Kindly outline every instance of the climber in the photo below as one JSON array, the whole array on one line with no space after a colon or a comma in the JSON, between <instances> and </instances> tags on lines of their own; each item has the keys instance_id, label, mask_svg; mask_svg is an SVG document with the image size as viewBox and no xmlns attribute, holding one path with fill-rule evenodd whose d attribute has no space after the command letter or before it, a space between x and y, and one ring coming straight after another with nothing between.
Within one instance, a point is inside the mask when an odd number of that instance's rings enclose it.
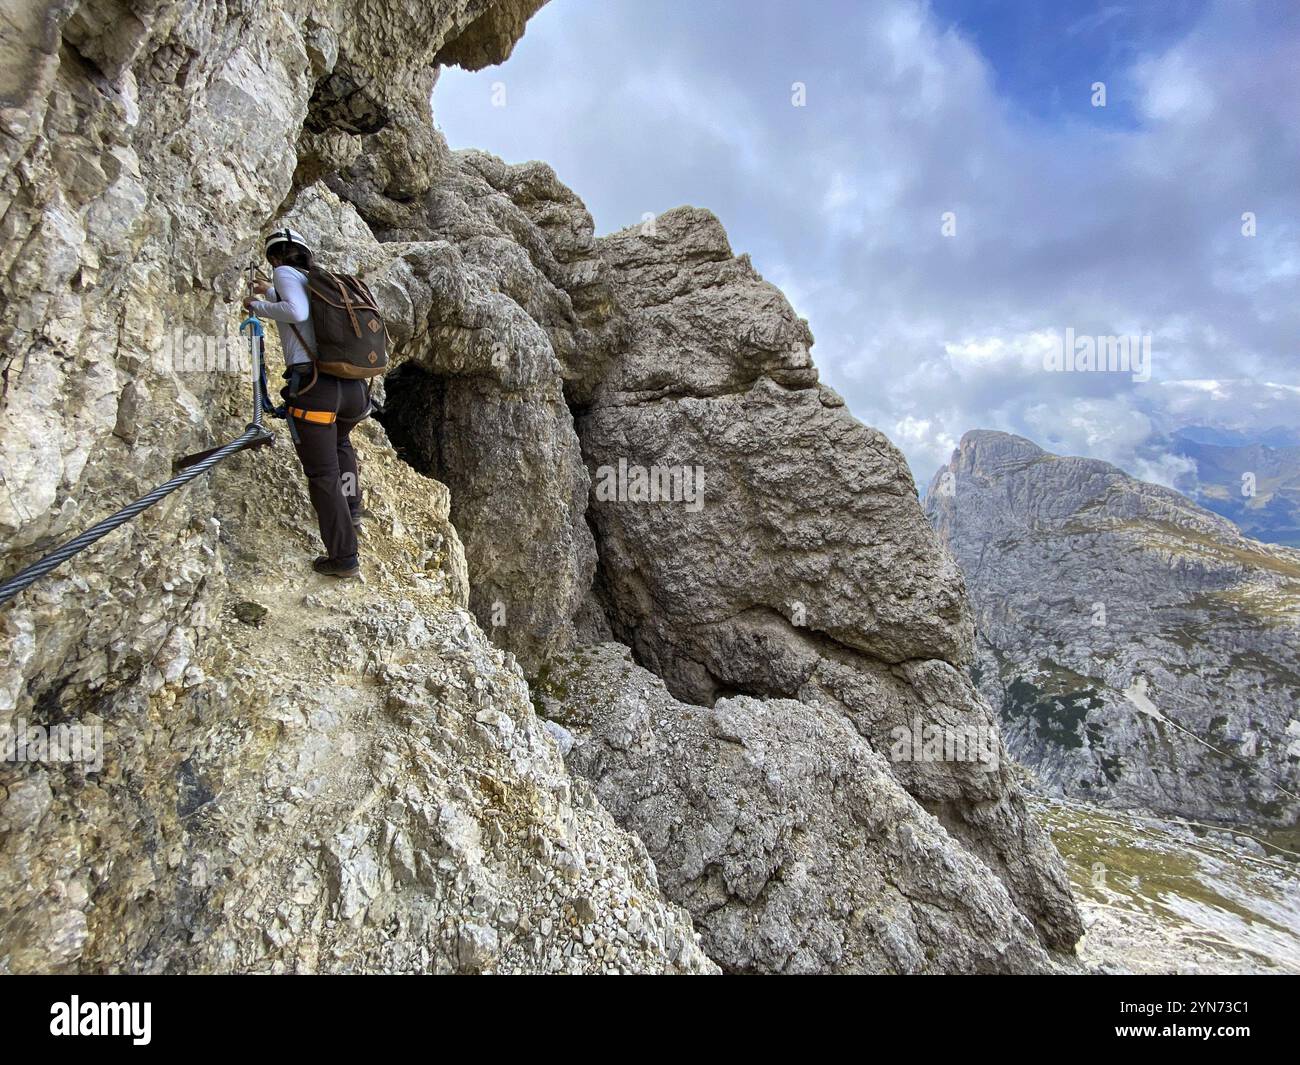
<instances>
[{"instance_id":1,"label":"climber","mask_svg":"<svg viewBox=\"0 0 1300 1065\"><path fill-rule=\"evenodd\" d=\"M314 560L313 569L318 573L345 579L359 575L358 538L362 514L357 456L349 438L350 431L369 414L369 390L366 380L338 377L317 366L317 347L308 292L308 274L314 256L302 235L286 226L267 237L265 255L273 270L273 281L255 280L243 306L252 314L276 321L286 366L281 396L285 399L291 436L304 471L326 554Z\"/></svg>"}]
</instances>

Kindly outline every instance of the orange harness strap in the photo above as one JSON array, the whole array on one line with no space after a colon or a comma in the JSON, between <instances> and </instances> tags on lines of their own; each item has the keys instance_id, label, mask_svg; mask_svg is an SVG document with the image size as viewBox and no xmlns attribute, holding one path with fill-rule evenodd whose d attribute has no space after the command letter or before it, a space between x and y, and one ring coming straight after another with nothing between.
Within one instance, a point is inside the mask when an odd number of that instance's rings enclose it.
<instances>
[{"instance_id":1,"label":"orange harness strap","mask_svg":"<svg viewBox=\"0 0 1300 1065\"><path fill-rule=\"evenodd\" d=\"M307 410L295 407L288 407L288 413L295 418L317 424L333 424L337 418L336 412L313 410Z\"/></svg>"}]
</instances>

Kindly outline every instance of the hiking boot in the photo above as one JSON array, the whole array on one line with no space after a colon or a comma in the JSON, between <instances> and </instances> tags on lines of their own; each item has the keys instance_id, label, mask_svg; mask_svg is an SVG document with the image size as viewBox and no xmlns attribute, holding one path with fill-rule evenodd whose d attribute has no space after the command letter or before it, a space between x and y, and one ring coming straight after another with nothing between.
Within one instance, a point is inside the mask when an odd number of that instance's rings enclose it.
<instances>
[{"instance_id":1,"label":"hiking boot","mask_svg":"<svg viewBox=\"0 0 1300 1065\"><path fill-rule=\"evenodd\" d=\"M359 564L355 559L349 560L339 560L331 559L325 556L320 556L313 561L313 570L319 574L341 578L353 578L359 576Z\"/></svg>"}]
</instances>

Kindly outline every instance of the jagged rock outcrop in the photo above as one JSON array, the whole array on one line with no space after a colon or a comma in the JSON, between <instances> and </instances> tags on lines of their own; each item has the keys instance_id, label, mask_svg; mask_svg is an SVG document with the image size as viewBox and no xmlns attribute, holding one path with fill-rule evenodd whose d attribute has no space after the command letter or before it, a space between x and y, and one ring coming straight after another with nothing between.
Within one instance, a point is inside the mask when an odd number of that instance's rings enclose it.
<instances>
[{"instance_id":1,"label":"jagged rock outcrop","mask_svg":"<svg viewBox=\"0 0 1300 1065\"><path fill-rule=\"evenodd\" d=\"M977 612L979 652L975 669L981 690L1000 711L1009 747L1053 791L1093 801L1194 817L1282 826L1295 823L1300 806L1300 552L1247 539L1231 523L1167 489L1137 481L1106 462L1053 455L1021 437L981 430L965 434L949 465L937 472L926 500L935 527L962 563Z\"/></svg>"},{"instance_id":2,"label":"jagged rock outcrop","mask_svg":"<svg viewBox=\"0 0 1300 1065\"><path fill-rule=\"evenodd\" d=\"M574 620L589 595L597 556L585 515L588 479L568 404L583 402L600 376L620 327L602 262L595 256L592 220L581 203L543 163L511 167L478 151L453 155L447 174L423 201L416 230L400 230L403 239L422 231L440 260L407 272L434 290L428 314L421 304L416 319L428 322L406 342L405 364L389 388L390 412L384 422L410 460L446 482L453 492L453 519L464 540L475 578L470 602L480 622L533 673L547 654L573 642Z\"/></svg>"},{"instance_id":3,"label":"jagged rock outcrop","mask_svg":"<svg viewBox=\"0 0 1300 1065\"><path fill-rule=\"evenodd\" d=\"M655 219L653 232L638 226L600 240L600 255L611 265L616 295L631 314L630 337L578 422L589 471L613 485L622 466L672 476L682 470L697 480L698 499L670 502L636 498L634 487L619 498L603 499L597 484L589 514L601 545L601 591L614 630L681 698L707 703L722 691L792 696L819 658L809 645L829 641L888 664L921 658L961 658L968 653L973 632L958 573L925 524L905 462L882 434L856 421L833 391L819 384L810 356L811 333L777 289L761 280L746 257L735 258L717 219L703 210L677 209Z\"/></svg>"},{"instance_id":4,"label":"jagged rock outcrop","mask_svg":"<svg viewBox=\"0 0 1300 1065\"><path fill-rule=\"evenodd\" d=\"M1053 964L1000 878L903 790L886 756L872 747L837 708L816 702L734 696L707 708L674 701L659 678L634 664L626 647L605 643L556 657L538 689L542 712L574 734L569 766L593 782L603 806L647 843L666 892L691 910L708 954L729 972L806 973L843 972L909 973L1047 971Z\"/></svg>"},{"instance_id":5,"label":"jagged rock outcrop","mask_svg":"<svg viewBox=\"0 0 1300 1065\"><path fill-rule=\"evenodd\" d=\"M718 222L706 212L681 209L598 242L621 305L627 308L629 337L577 421L594 488L588 511L601 558L596 591L610 627L680 700L708 706L725 694L792 698L842 714L876 752L887 754L900 728L996 729L992 714L961 670L971 654L973 630L959 571L931 536L901 455L881 434L855 421L832 391L818 384L808 351L812 335L776 289L762 281L745 257L734 258ZM993 770L958 758L894 761L897 782L996 872L1049 947L1067 950L1079 935L1078 919L1051 845L1029 817L1009 766ZM699 496L672 501L628 492L604 494L600 486L620 484L623 470L694 471Z\"/></svg>"},{"instance_id":6,"label":"jagged rock outcrop","mask_svg":"<svg viewBox=\"0 0 1300 1065\"><path fill-rule=\"evenodd\" d=\"M436 63L490 64L506 57L537 0L221 5L96 0L47 6L4 38L6 126L0 331L6 349L0 518L8 571L168 476L171 457L237 434L248 403L233 298L266 228L286 217L310 236L327 264L364 274L383 305L396 351L382 422L359 431L368 508L363 588L322 582L306 567L317 545L301 479L287 447L241 456L106 539L1 611L0 724L104 726L103 772L48 762L0 764L0 971L714 971L680 902L707 921L711 897L616 785L653 782L659 740L602 760L588 757L624 726L618 695L645 676L616 650L595 655L580 742L534 715L524 677L545 678L581 639L622 638L665 681L656 705L683 717L669 769L676 784L655 816L705 839L721 808L697 800L690 777L705 765L728 765L736 802L757 803L783 765L797 784L743 821L769 836L771 876L796 882L803 854L824 856L800 892L758 892L743 841L719 838L726 920L707 927L727 965L738 969L1043 970L1078 937L1078 921L1054 851L1027 814L986 706L963 673L972 631L959 573L925 526L901 456L815 379L808 328L729 246L713 216L686 208L600 241L582 204L542 163L511 167L479 152L449 153L428 110ZM601 497L602 468L618 462L703 465L704 509ZM894 731L916 723L983 731L992 766L955 758L890 759ZM700 723L752 712L750 760L736 763ZM671 871L673 902L663 897L652 857ZM818 808L851 793L845 818ZM828 926L819 898L848 920Z\"/></svg>"}]
</instances>

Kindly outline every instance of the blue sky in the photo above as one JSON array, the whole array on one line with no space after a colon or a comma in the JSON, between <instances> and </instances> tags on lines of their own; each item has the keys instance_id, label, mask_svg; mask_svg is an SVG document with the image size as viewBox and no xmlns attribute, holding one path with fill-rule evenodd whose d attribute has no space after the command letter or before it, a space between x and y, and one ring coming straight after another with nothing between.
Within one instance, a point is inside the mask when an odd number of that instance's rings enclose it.
<instances>
[{"instance_id":1,"label":"blue sky","mask_svg":"<svg viewBox=\"0 0 1300 1065\"><path fill-rule=\"evenodd\" d=\"M1091 2L1014 3L1007 0L947 0L930 4L937 23L952 26L976 47L989 65L994 90L1025 118L1056 123L1068 117L1113 128L1116 123L1134 129L1141 123L1126 72L1143 54L1168 48L1191 29L1207 8L1205 0L1147 0L1141 3ZM1080 91L1080 75L1086 71L1089 82L1102 79L1111 89L1105 109L1092 107L1090 92Z\"/></svg>"},{"instance_id":2,"label":"blue sky","mask_svg":"<svg viewBox=\"0 0 1300 1065\"><path fill-rule=\"evenodd\" d=\"M709 208L720 217L732 241L811 323L821 377L844 395L855 415L882 429L903 449L922 488L968 428L1021 432L1054 451L1109 459L1141 477L1167 483L1187 467L1163 442L1172 429L1198 423L1248 431L1300 423L1300 213L1300 4L1200 0L1112 3L878 0L795 4L789 0L554 0L536 15L508 63L473 74L445 70L434 92L435 117L453 147L481 147L514 162L542 158L583 198L602 233L684 203ZM1046 373L1042 355L1070 328L1078 335L1150 334L1152 375ZM1106 107L1094 107L1093 83L1105 82ZM806 85L806 106L792 105L793 83ZM1255 236L1241 233L1244 212L1255 215ZM955 233L940 231L946 212L955 217Z\"/></svg>"}]
</instances>

